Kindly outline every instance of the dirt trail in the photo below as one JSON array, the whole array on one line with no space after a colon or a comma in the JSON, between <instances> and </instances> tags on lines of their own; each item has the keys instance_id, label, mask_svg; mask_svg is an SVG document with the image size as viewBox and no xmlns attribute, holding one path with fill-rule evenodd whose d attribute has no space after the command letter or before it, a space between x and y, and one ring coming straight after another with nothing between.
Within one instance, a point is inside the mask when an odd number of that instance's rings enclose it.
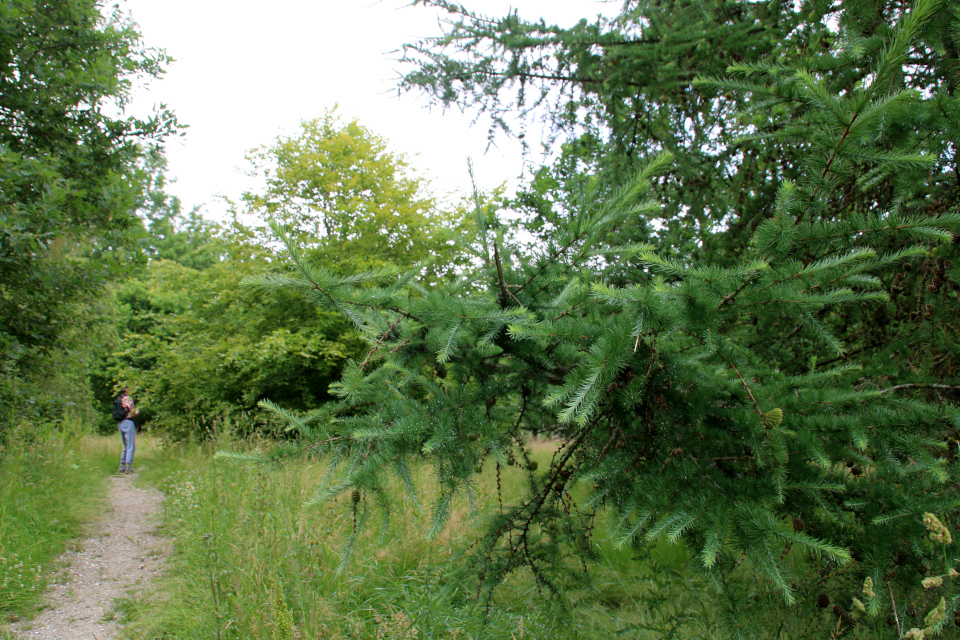
<instances>
[{"instance_id":1,"label":"dirt trail","mask_svg":"<svg viewBox=\"0 0 960 640\"><path fill-rule=\"evenodd\" d=\"M107 510L93 535L79 543L76 551L69 551L61 557L68 566L47 591L48 608L32 620L14 624L12 630L18 637L28 640L120 640L120 626L109 619L115 598L135 596L148 588L153 577L158 574L170 543L156 534L163 494L153 489L134 487L133 482L134 474L111 476Z\"/></svg>"}]
</instances>

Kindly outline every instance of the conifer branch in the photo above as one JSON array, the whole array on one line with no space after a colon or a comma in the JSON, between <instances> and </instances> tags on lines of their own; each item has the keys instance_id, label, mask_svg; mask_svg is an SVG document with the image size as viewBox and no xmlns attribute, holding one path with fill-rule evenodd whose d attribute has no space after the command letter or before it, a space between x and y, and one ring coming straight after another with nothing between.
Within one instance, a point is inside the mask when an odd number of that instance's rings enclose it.
<instances>
[{"instance_id":1,"label":"conifer branch","mask_svg":"<svg viewBox=\"0 0 960 640\"><path fill-rule=\"evenodd\" d=\"M501 306L505 307L507 302L507 298L510 297L516 302L518 306L523 306L520 302L508 289L504 279L501 259L499 253L498 242L494 240L494 256L500 290Z\"/></svg>"},{"instance_id":2,"label":"conifer branch","mask_svg":"<svg viewBox=\"0 0 960 640\"><path fill-rule=\"evenodd\" d=\"M517 290L518 293L527 287L538 275L542 275L550 264L554 263L557 259L572 247L582 236L585 232L581 231L573 236L569 241L555 250L520 286ZM538 292L543 290L542 287Z\"/></svg>"},{"instance_id":3,"label":"conifer branch","mask_svg":"<svg viewBox=\"0 0 960 640\"><path fill-rule=\"evenodd\" d=\"M907 383L905 384L897 385L883 390L879 392L882 395L896 390L914 388L927 388L960 391L960 386L954 385L948 385L933 383Z\"/></svg>"},{"instance_id":4,"label":"conifer branch","mask_svg":"<svg viewBox=\"0 0 960 640\"><path fill-rule=\"evenodd\" d=\"M898 633L898 637L902 638L903 636L901 624L899 618L898 611L895 598L890 581L888 579L886 582L891 599L893 615L895 620Z\"/></svg>"},{"instance_id":5,"label":"conifer branch","mask_svg":"<svg viewBox=\"0 0 960 640\"><path fill-rule=\"evenodd\" d=\"M412 341L414 336L410 336L405 340L397 345L392 349L391 348L390 354L394 354L399 352L402 348ZM425 329L421 329L422 332Z\"/></svg>"},{"instance_id":6,"label":"conifer branch","mask_svg":"<svg viewBox=\"0 0 960 640\"><path fill-rule=\"evenodd\" d=\"M359 371L363 371L370 362L373 357L382 345L388 334L396 328L404 317L401 315L383 332L363 362L359 367Z\"/></svg>"},{"instance_id":7,"label":"conifer branch","mask_svg":"<svg viewBox=\"0 0 960 640\"><path fill-rule=\"evenodd\" d=\"M715 310L718 311L731 301L750 284L753 282L753 278L746 278L737 289L729 294L721 300L716 307Z\"/></svg>"},{"instance_id":8,"label":"conifer branch","mask_svg":"<svg viewBox=\"0 0 960 640\"><path fill-rule=\"evenodd\" d=\"M760 409L758 403L749 386L734 364L724 355L720 355L727 363L730 368L735 372L743 387L747 392L751 401L754 406L757 413L763 416L763 413Z\"/></svg>"},{"instance_id":9,"label":"conifer branch","mask_svg":"<svg viewBox=\"0 0 960 640\"><path fill-rule=\"evenodd\" d=\"M579 308L583 303L583 301L581 301L564 311L559 314L552 319L554 322L565 316L569 315Z\"/></svg>"},{"instance_id":10,"label":"conifer branch","mask_svg":"<svg viewBox=\"0 0 960 640\"><path fill-rule=\"evenodd\" d=\"M821 181L826 176L842 145L849 133L853 125L860 114L859 113L855 113L846 128L827 162L825 167L820 176ZM797 221L798 224L803 216L803 212L802 211Z\"/></svg>"}]
</instances>

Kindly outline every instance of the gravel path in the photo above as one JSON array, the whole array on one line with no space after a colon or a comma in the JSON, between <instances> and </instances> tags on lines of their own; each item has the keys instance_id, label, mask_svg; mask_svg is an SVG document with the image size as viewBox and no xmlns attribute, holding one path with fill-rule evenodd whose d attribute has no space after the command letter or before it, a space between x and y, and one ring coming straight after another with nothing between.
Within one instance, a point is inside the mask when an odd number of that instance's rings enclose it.
<instances>
[{"instance_id":1,"label":"gravel path","mask_svg":"<svg viewBox=\"0 0 960 640\"><path fill-rule=\"evenodd\" d=\"M79 543L76 551L69 551L61 557L68 566L48 590L47 601L49 608L32 620L19 622L11 628L17 637L29 640L119 640L120 625L107 619L117 598L134 597L148 588L152 578L160 572L163 558L167 552L168 543L155 532L163 495L154 489L134 487L135 474L111 476L107 512L93 535Z\"/></svg>"}]
</instances>

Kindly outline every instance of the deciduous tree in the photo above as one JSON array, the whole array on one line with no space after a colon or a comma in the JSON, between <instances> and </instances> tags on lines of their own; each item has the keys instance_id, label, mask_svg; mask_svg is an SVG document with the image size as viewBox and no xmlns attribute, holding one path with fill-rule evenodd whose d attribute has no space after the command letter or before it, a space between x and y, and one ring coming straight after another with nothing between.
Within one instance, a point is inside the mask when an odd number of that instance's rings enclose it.
<instances>
[{"instance_id":1,"label":"deciduous tree","mask_svg":"<svg viewBox=\"0 0 960 640\"><path fill-rule=\"evenodd\" d=\"M142 226L135 212L141 191L135 163L141 142L160 140L176 128L173 116L164 110L147 120L114 115L124 106L132 83L139 78L160 75L166 62L165 54L144 47L135 28L118 13L104 14L102 4L93 0L11 0L0 5L0 296L0 403L3 422L35 392L21 384L24 375L37 370L38 362L79 325L96 321L96 314L85 314L82 301L93 297L117 274Z\"/></svg>"},{"instance_id":2,"label":"deciduous tree","mask_svg":"<svg viewBox=\"0 0 960 640\"><path fill-rule=\"evenodd\" d=\"M206 437L206 430L226 414L259 414L257 402L267 397L291 410L312 410L331 398L327 387L336 380L346 359L358 357L364 347L359 336L340 314L319 310L291 292L254 295L238 288L243 277L268 270L281 277L288 270L277 262L275 253L253 241L248 230L185 226L180 220L163 218L164 237L155 241L159 252L140 273L117 288L119 344L104 364L102 375L108 387L124 381L134 389L143 406L144 425L169 438ZM183 249L195 247L192 253Z\"/></svg>"},{"instance_id":3,"label":"deciduous tree","mask_svg":"<svg viewBox=\"0 0 960 640\"><path fill-rule=\"evenodd\" d=\"M257 149L251 155L255 174L265 179L266 187L261 193L249 192L242 197L247 213L287 224L299 243L308 249L312 258L339 272L389 264L408 266L433 256L449 262L457 230L463 223L456 215L444 212L426 192L426 182L415 175L404 158L388 150L387 141L353 120L344 123L334 110L317 119L303 122L299 134L278 139L273 145Z\"/></svg>"}]
</instances>

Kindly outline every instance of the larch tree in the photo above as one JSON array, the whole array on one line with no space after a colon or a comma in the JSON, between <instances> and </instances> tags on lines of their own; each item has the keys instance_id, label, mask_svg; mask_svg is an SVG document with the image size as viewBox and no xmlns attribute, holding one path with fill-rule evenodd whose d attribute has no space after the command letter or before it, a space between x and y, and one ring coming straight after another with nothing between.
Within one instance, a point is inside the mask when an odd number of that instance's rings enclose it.
<instances>
[{"instance_id":1,"label":"larch tree","mask_svg":"<svg viewBox=\"0 0 960 640\"><path fill-rule=\"evenodd\" d=\"M748 148L767 164L762 182L740 181L707 165L703 173L718 184L698 191L695 144L637 146L638 160L613 179L583 158L574 190L558 183L552 196L561 204L532 247L509 243L502 224L478 206L476 238L465 245L478 266L455 282L431 289L385 268L344 276L310 263L289 225L272 227L290 255L293 274L247 278L254 290L295 289L322 308L344 312L371 343L367 355L349 365L333 389L340 401L299 416L271 406L300 436L260 460L279 460L294 453L331 453L336 463L316 500L351 492L358 524L392 509L386 486L393 475L411 487L410 462L426 459L438 480L428 531L442 531L455 496L469 494L483 466L518 465L526 471L525 496L490 516L484 537L464 552L463 574L484 600L513 572L528 571L544 591L562 595L594 556L592 540L596 518L608 518L614 544L644 548L661 540L686 544L725 600L731 635L751 637L751 619L763 617L737 575L756 570L788 606L840 585L861 604L854 615L842 608L837 629L863 623L884 634L890 609L898 615L896 633L937 634L957 610L957 588L949 581L924 590L921 579L955 574L943 522L957 519L955 434L960 426L957 392L957 271L951 261L960 224L949 171L955 171L954 62L935 60L929 46L955 52L956 16L937 0L918 0L885 13L863 3L812 4L796 16L792 4L718 3L707 5L727 15L693 14L748 41L763 24L786 24L784 36L758 55L660 80L666 91L713 93L710 116L750 139L720 138L728 169L750 164ZM560 32L526 29L512 16L502 22L469 19L433 44L468 43L467 26L496 31L489 59L438 58L447 66L425 68L452 101L464 87L493 87L524 63L525 45L574 47ZM613 51L681 65L685 29L670 26L692 7L678 3L626 3L613 45L581 22L581 58L614 73ZM539 467L530 457L530 437L549 434L559 443L550 464ZM783 56L772 55L784 41L823 37ZM558 73L532 63L527 77L550 81ZM671 135L681 137L700 125L682 119ZM735 206L737 188L758 201L749 207ZM696 207L712 212L702 225L686 215ZM498 71L496 51L520 51ZM599 129L615 147L618 129ZM917 90L918 75L937 90ZM904 296L916 307L899 309Z\"/></svg>"}]
</instances>

